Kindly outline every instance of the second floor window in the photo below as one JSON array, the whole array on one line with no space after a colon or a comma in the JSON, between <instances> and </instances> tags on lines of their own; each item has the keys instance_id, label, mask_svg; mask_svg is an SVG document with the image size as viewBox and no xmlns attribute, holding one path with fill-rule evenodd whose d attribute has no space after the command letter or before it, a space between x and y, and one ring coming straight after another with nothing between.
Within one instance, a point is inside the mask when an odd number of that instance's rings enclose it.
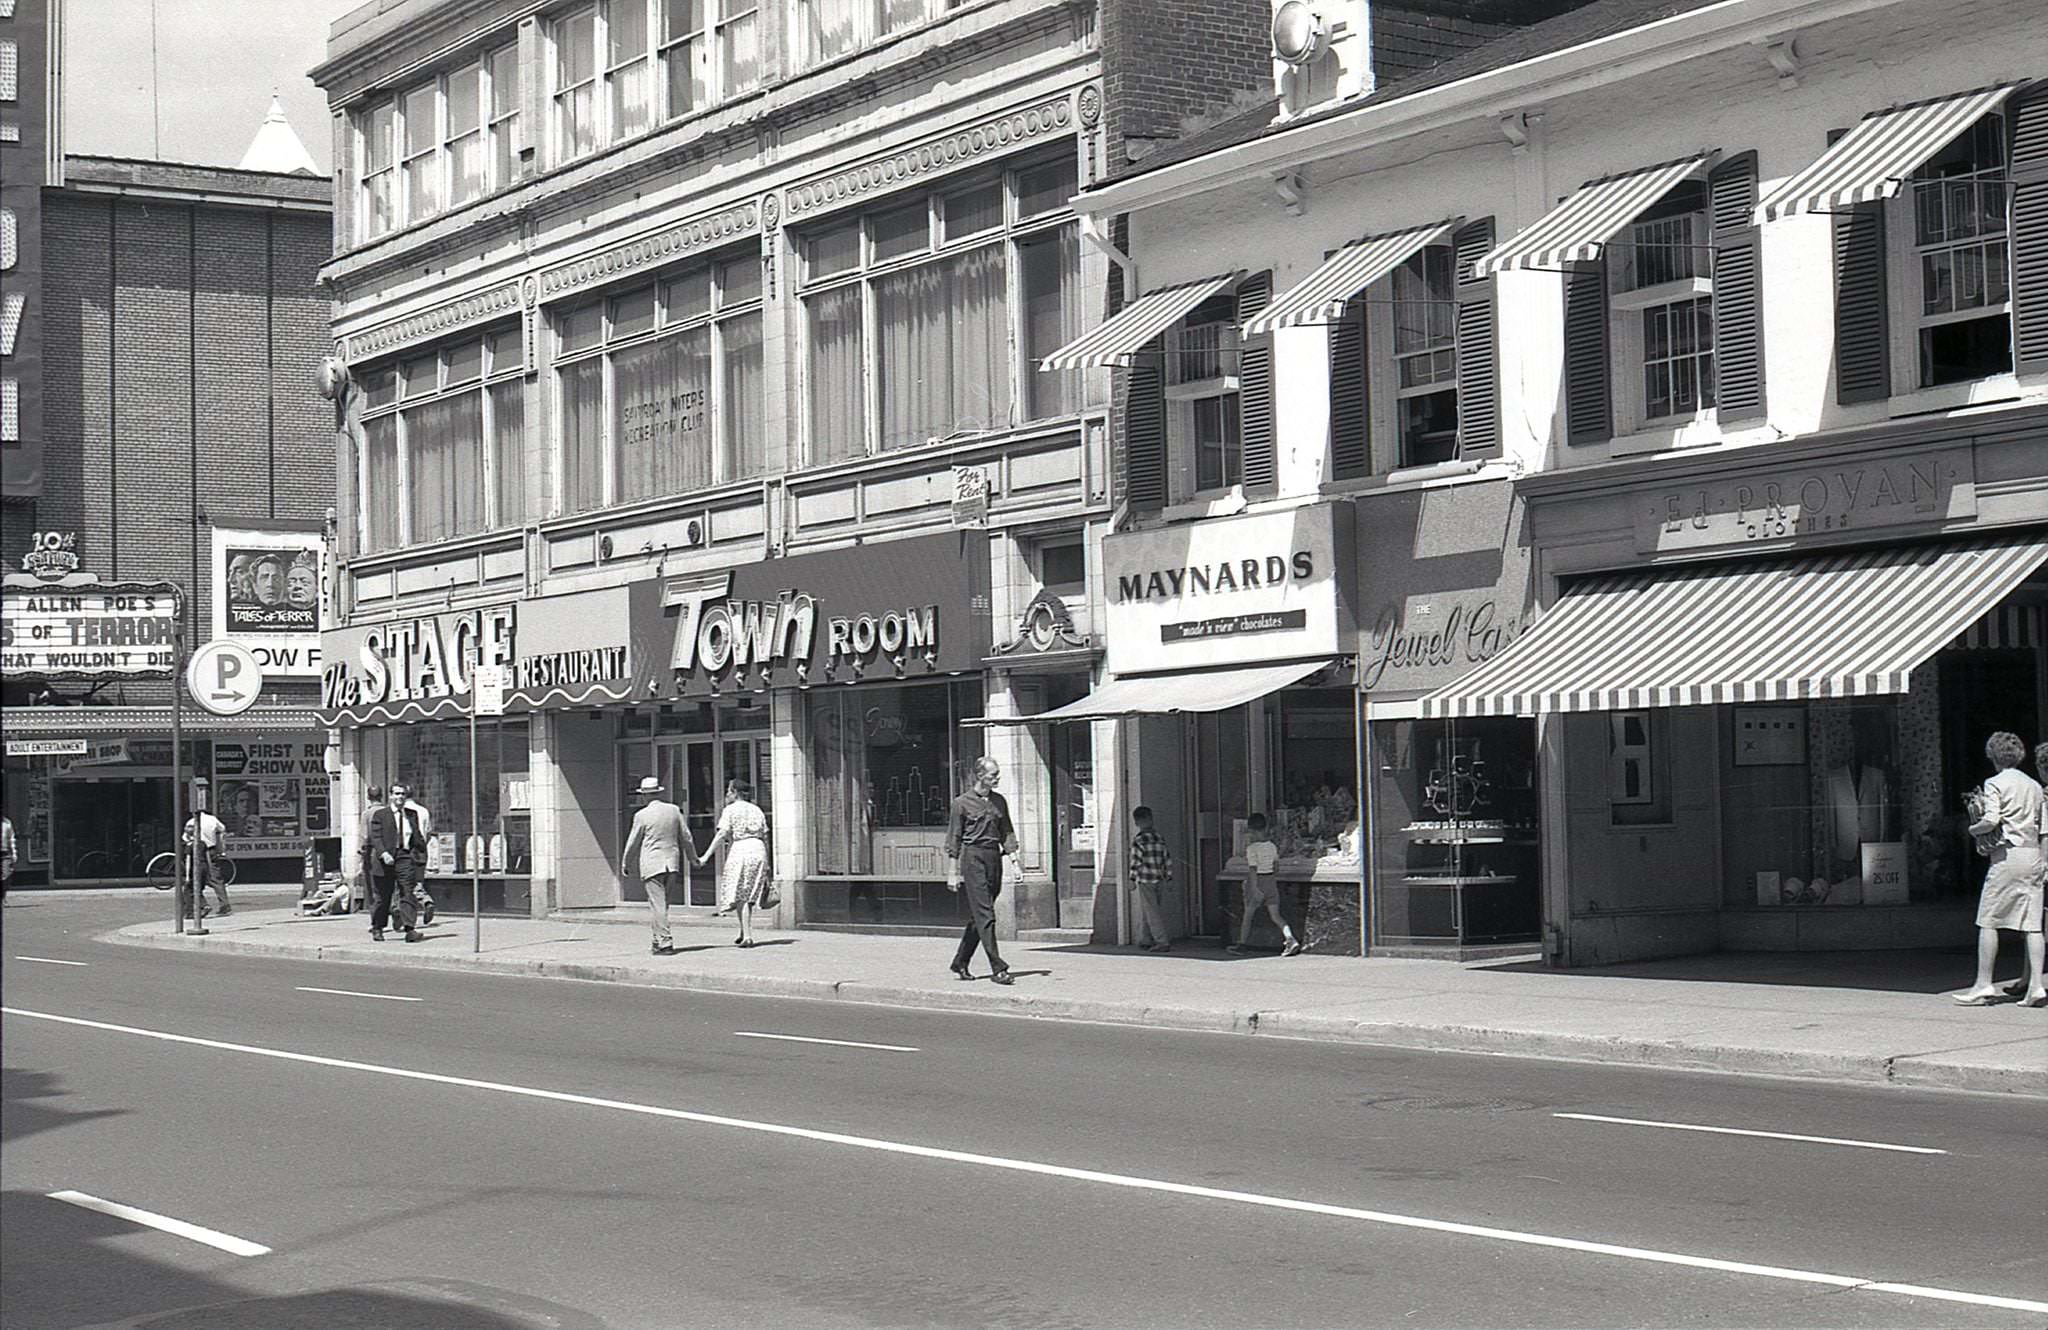
<instances>
[{"instance_id":1,"label":"second floor window","mask_svg":"<svg viewBox=\"0 0 2048 1330\"><path fill-rule=\"evenodd\" d=\"M1167 334L1165 348L1168 454L1180 461L1173 497L1182 498L1231 488L1241 482L1243 459L1239 366L1240 349L1235 295L1227 293L1204 302Z\"/></svg>"},{"instance_id":2,"label":"second floor window","mask_svg":"<svg viewBox=\"0 0 2048 1330\"><path fill-rule=\"evenodd\" d=\"M870 42L920 24L933 15L933 0L797 0L797 56L801 66L812 66L849 53Z\"/></svg>"},{"instance_id":3,"label":"second floor window","mask_svg":"<svg viewBox=\"0 0 2048 1330\"><path fill-rule=\"evenodd\" d=\"M1713 409L1716 397L1712 241L1707 215L1707 189L1704 180L1684 182L1629 226L1608 252L1612 296L1617 428L1624 435L1644 426L1687 423Z\"/></svg>"},{"instance_id":4,"label":"second floor window","mask_svg":"<svg viewBox=\"0 0 2048 1330\"><path fill-rule=\"evenodd\" d=\"M1398 441L1401 466L1428 465L1452 460L1457 454L1457 381L1456 310L1452 249L1446 245L1429 245L1401 265L1388 278L1393 300L1388 310L1393 358L1391 428Z\"/></svg>"},{"instance_id":5,"label":"second floor window","mask_svg":"<svg viewBox=\"0 0 2048 1330\"><path fill-rule=\"evenodd\" d=\"M521 335L516 325L482 336L465 339L363 371L363 442L359 473L362 548L368 552L446 540L527 520L527 465Z\"/></svg>"},{"instance_id":6,"label":"second floor window","mask_svg":"<svg viewBox=\"0 0 2048 1330\"><path fill-rule=\"evenodd\" d=\"M552 35L554 60L553 97L556 138L556 159L565 163L596 149L599 139L596 54L597 10L593 8L563 16L554 23Z\"/></svg>"},{"instance_id":7,"label":"second floor window","mask_svg":"<svg viewBox=\"0 0 2048 1330\"><path fill-rule=\"evenodd\" d=\"M356 117L357 239L367 241L471 201L512 182L522 146L517 47L509 44L364 110Z\"/></svg>"},{"instance_id":8,"label":"second floor window","mask_svg":"<svg viewBox=\"0 0 2048 1330\"><path fill-rule=\"evenodd\" d=\"M1976 380L2012 372L2009 188L2006 182L2007 122L2003 115L1985 116L1922 166L1902 194L1901 216L1903 301L1909 335L1900 351L1910 363L1903 381L1920 389Z\"/></svg>"}]
</instances>

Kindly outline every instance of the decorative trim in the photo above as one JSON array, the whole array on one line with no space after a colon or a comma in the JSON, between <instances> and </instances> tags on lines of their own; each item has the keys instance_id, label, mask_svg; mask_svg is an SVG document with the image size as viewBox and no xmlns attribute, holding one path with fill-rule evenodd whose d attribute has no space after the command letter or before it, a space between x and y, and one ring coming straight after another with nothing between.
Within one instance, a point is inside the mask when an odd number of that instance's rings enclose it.
<instances>
[{"instance_id":1,"label":"decorative trim","mask_svg":"<svg viewBox=\"0 0 2048 1330\"><path fill-rule=\"evenodd\" d=\"M761 208L759 201L749 201L619 244L609 249L544 271L541 275L541 300L550 301L645 267L663 263L735 238L755 233L760 228Z\"/></svg>"},{"instance_id":2,"label":"decorative trim","mask_svg":"<svg viewBox=\"0 0 2048 1330\"><path fill-rule=\"evenodd\" d=\"M787 211L790 219L857 200L862 196L947 170L990 153L1010 150L1022 144L1072 129L1076 116L1072 97L1063 96L1024 110L1016 111L865 163L788 188Z\"/></svg>"},{"instance_id":3,"label":"decorative trim","mask_svg":"<svg viewBox=\"0 0 2048 1330\"><path fill-rule=\"evenodd\" d=\"M1095 85L1089 85L1081 90L1077 98L1079 122L1083 128L1092 129L1098 124L1101 115L1102 103L1100 90Z\"/></svg>"},{"instance_id":4,"label":"decorative trim","mask_svg":"<svg viewBox=\"0 0 2048 1330\"><path fill-rule=\"evenodd\" d=\"M341 355L345 362L354 363L375 358L387 352L454 332L518 310L520 297L518 284L511 283L448 302L417 314L393 321L340 339Z\"/></svg>"}]
</instances>

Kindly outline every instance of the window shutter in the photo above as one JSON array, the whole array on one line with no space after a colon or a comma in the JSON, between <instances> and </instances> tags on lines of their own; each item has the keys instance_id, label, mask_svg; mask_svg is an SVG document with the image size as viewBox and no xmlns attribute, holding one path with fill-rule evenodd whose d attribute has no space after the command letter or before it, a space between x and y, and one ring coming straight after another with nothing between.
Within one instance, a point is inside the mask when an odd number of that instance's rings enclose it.
<instances>
[{"instance_id":1,"label":"window shutter","mask_svg":"<svg viewBox=\"0 0 2048 1330\"><path fill-rule=\"evenodd\" d=\"M1758 198L1758 163L1753 150L1725 160L1709 174L1710 218L1713 235L1713 294L1717 419L1723 424L1760 419L1766 414L1764 339L1760 303L1760 229L1751 223Z\"/></svg>"},{"instance_id":2,"label":"window shutter","mask_svg":"<svg viewBox=\"0 0 2048 1330\"><path fill-rule=\"evenodd\" d=\"M2012 296L2014 304L2014 358L2016 371L2023 375L2048 373L2048 84L2037 84L2011 103L2008 113L2012 129L2009 176L2012 182L2011 233Z\"/></svg>"},{"instance_id":3,"label":"window shutter","mask_svg":"<svg viewBox=\"0 0 2048 1330\"><path fill-rule=\"evenodd\" d=\"M1166 450L1163 381L1163 339L1156 339L1139 352L1125 376L1125 404L1121 415L1125 478L1124 496L1134 512L1157 511L1164 507L1166 487Z\"/></svg>"},{"instance_id":4,"label":"window shutter","mask_svg":"<svg viewBox=\"0 0 2048 1330\"><path fill-rule=\"evenodd\" d=\"M1472 265L1495 245L1494 218L1486 217L1459 227L1453 234L1455 291L1457 303L1455 328L1458 436L1458 455L1461 460L1481 460L1501 456L1502 448L1498 384L1498 354L1495 280L1491 277L1473 280Z\"/></svg>"},{"instance_id":5,"label":"window shutter","mask_svg":"<svg viewBox=\"0 0 2048 1330\"><path fill-rule=\"evenodd\" d=\"M1607 266L1604 258L1575 265L1564 277L1564 357L1566 441L1573 446L1603 442L1613 438L1611 366L1608 341Z\"/></svg>"},{"instance_id":6,"label":"window shutter","mask_svg":"<svg viewBox=\"0 0 2048 1330\"><path fill-rule=\"evenodd\" d=\"M1271 333L1241 340L1239 363L1239 389L1242 453L1241 483L1250 498L1274 497L1278 491ZM1272 295L1272 275L1267 271L1249 275L1238 285L1236 316L1240 327L1264 309Z\"/></svg>"},{"instance_id":7,"label":"window shutter","mask_svg":"<svg viewBox=\"0 0 2048 1330\"><path fill-rule=\"evenodd\" d=\"M1366 355L1366 304L1363 293L1348 300L1339 321L1331 327L1329 335L1329 401L1331 478L1335 480L1361 479L1370 475L1368 381Z\"/></svg>"},{"instance_id":8,"label":"window shutter","mask_svg":"<svg viewBox=\"0 0 2048 1330\"><path fill-rule=\"evenodd\" d=\"M1892 390L1883 202L1862 203L1834 214L1835 314L1837 399L1843 405L1889 398Z\"/></svg>"}]
</instances>

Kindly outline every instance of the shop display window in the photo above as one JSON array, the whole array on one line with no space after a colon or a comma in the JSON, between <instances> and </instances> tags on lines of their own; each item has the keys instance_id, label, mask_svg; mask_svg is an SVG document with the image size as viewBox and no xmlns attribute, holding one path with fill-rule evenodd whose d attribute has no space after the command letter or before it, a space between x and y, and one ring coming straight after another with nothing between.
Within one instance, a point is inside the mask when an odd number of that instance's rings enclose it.
<instances>
[{"instance_id":1,"label":"shop display window","mask_svg":"<svg viewBox=\"0 0 2048 1330\"><path fill-rule=\"evenodd\" d=\"M1359 803L1353 788L1355 765L1355 701L1351 689L1297 688L1273 693L1266 706L1269 784L1266 812L1269 822L1268 835L1278 846L1282 859L1304 865L1327 864L1355 865L1359 860ZM1240 820L1235 854L1243 854L1244 836Z\"/></svg>"},{"instance_id":2,"label":"shop display window","mask_svg":"<svg viewBox=\"0 0 2048 1330\"><path fill-rule=\"evenodd\" d=\"M527 720L518 717L480 720L476 728L476 839L471 840L471 789L470 724L465 720L392 727L364 731L364 785L387 788L395 780L407 786L414 799L429 810L434 827L428 874L467 877L475 873L494 878L522 878L531 873L531 803ZM492 892L502 908L524 910L524 886L515 891L501 886Z\"/></svg>"}]
</instances>

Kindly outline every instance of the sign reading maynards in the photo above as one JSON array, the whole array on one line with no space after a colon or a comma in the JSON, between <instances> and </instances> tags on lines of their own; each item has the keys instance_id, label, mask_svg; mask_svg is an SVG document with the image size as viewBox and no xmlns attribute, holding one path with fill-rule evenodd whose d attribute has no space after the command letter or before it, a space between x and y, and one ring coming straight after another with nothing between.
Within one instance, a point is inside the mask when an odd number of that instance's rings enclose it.
<instances>
[{"instance_id":1,"label":"sign reading maynards","mask_svg":"<svg viewBox=\"0 0 2048 1330\"><path fill-rule=\"evenodd\" d=\"M1770 472L1644 492L1635 501L1636 546L1640 552L1651 553L1912 525L1938 524L1977 513L1972 450L1966 447L1843 465Z\"/></svg>"},{"instance_id":2,"label":"sign reading maynards","mask_svg":"<svg viewBox=\"0 0 2048 1330\"><path fill-rule=\"evenodd\" d=\"M1115 674L1335 655L1350 651L1353 615L1343 590L1349 583L1349 507L1320 505L1287 511L1219 519L1109 536L1104 543L1109 619L1109 665Z\"/></svg>"}]
</instances>

